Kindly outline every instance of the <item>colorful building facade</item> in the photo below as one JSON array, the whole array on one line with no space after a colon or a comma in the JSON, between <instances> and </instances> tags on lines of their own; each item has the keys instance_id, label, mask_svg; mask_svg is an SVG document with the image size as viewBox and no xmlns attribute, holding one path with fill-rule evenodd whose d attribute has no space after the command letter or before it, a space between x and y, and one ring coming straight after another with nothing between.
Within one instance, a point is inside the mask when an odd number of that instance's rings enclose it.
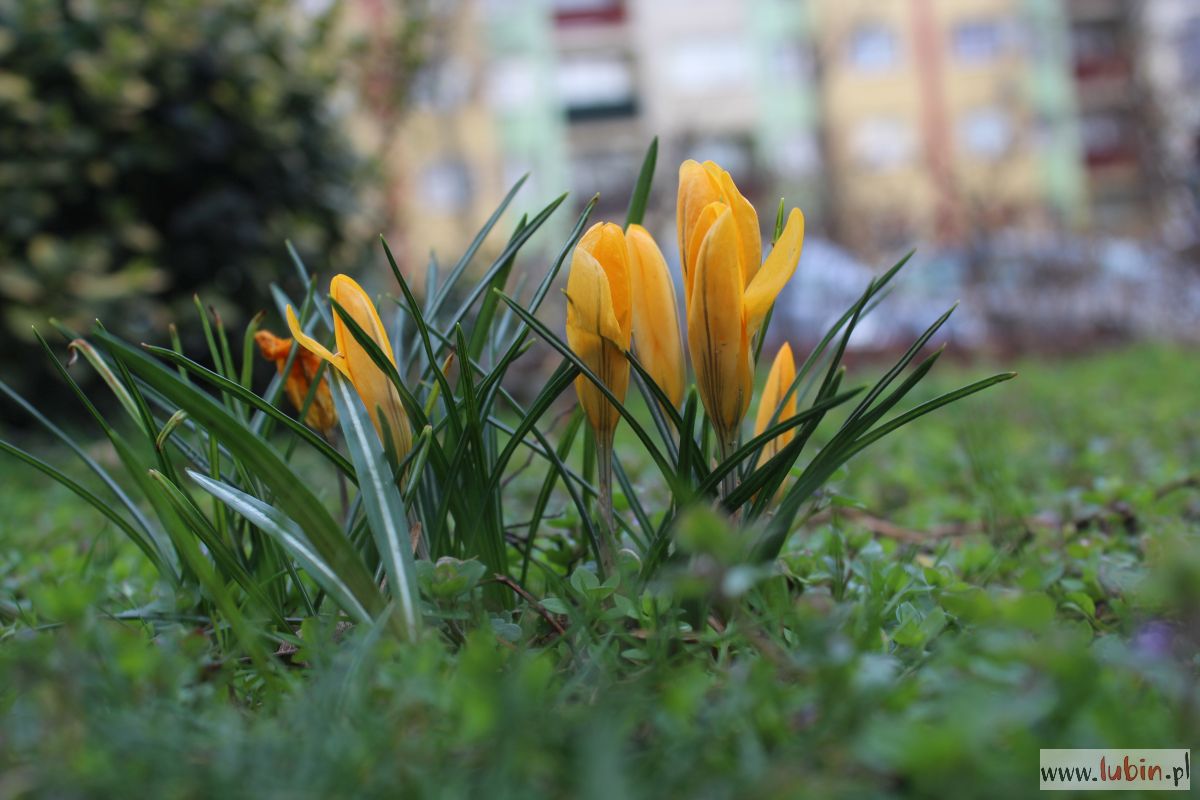
<instances>
[{"instance_id":1,"label":"colorful building facade","mask_svg":"<svg viewBox=\"0 0 1200 800\"><path fill-rule=\"evenodd\" d=\"M620 218L649 139L660 137L660 169L653 204L670 211L673 166L683 158L713 158L728 166L753 200L769 208L782 195L804 208L812 230L825 231L861 255L874 255L918 242L957 245L981 231L1007 227L1141 229L1146 225L1147 148L1130 133L1144 129L1137 111L1140 17L1130 17L1130 4L1110 0L456 0L441 16L449 32L399 136L405 228L451 259L520 174L532 176L515 203L517 212L535 211L566 187L574 210L599 192L599 216ZM673 242L672 213L654 213L665 248ZM572 220L560 213L547 235L561 234ZM1187 142L1187 125L1179 123L1174 140ZM1177 76L1179 64L1158 69Z\"/></svg>"}]
</instances>

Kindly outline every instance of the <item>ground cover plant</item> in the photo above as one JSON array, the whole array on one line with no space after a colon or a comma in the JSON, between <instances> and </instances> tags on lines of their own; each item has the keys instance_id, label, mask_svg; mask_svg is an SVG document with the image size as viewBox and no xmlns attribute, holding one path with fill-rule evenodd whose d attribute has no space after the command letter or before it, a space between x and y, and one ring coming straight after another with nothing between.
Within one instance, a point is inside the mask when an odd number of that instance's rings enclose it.
<instances>
[{"instance_id":1,"label":"ground cover plant","mask_svg":"<svg viewBox=\"0 0 1200 800\"><path fill-rule=\"evenodd\" d=\"M1195 732L1197 607L1193 471L1200 433L1184 412L1197 387L1185 354L1158 350L1102 364L1122 377L1111 402L1078 403L1076 395L1111 385L1111 374L1069 380L1047 369L1013 402L1004 390L957 407L951 403L1012 376L948 383L925 379L941 354L926 347L948 316L942 316L893 364L846 371L846 341L906 262L882 273L799 365L782 349L756 392L753 369L775 294L796 266L803 221L780 208L766 261L742 232L758 228L731 179L714 165L685 164L680 171L680 249L695 388L687 387L672 289L654 242L639 227L654 166L652 146L625 225L590 226L586 209L554 261L526 285L507 286L523 244L563 200L518 225L500 256L474 282L459 284L504 206L445 276L433 268L421 299L395 269L397 297L379 306L349 278L335 277L327 301L297 259L308 295L278 302L299 347L252 326L235 349L221 324L204 317L211 367L167 347L133 345L105 332L66 332L72 352L101 374L125 418L109 420L79 395L108 442L103 456L41 417L79 464L65 470L10 442L3 449L54 478L105 524L88 528L14 495L34 520L4 539L0 710L5 792L97 795L135 784L156 795L464 795L827 796L830 792L1010 794L1035 785L1038 746L1183 746ZM539 340L559 362L532 400L513 396L503 376ZM566 331L536 316L561 269L568 270ZM276 378L260 396L248 381L256 350L279 364ZM905 424L946 405L950 417L890 436ZM57 533L35 547L39 526Z\"/></svg>"}]
</instances>

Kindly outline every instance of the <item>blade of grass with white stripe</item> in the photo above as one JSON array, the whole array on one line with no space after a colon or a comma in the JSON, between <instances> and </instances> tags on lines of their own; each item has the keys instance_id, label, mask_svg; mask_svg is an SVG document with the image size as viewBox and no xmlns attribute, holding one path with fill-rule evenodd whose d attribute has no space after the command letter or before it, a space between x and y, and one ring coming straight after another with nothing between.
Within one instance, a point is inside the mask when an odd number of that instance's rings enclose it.
<instances>
[{"instance_id":1,"label":"blade of grass with white stripe","mask_svg":"<svg viewBox=\"0 0 1200 800\"><path fill-rule=\"evenodd\" d=\"M415 638L420 626L419 598L404 505L378 437L365 408L352 385L338 373L330 375L330 386L342 430L358 479L363 506L380 555L383 560L402 626L409 638Z\"/></svg>"},{"instance_id":2,"label":"blade of grass with white stripe","mask_svg":"<svg viewBox=\"0 0 1200 800\"><path fill-rule=\"evenodd\" d=\"M214 480L199 472L189 469L187 473L200 487L268 535L276 539L335 602L359 622L371 623L372 616L338 574L321 557L311 545L296 523L280 510L223 482Z\"/></svg>"},{"instance_id":3,"label":"blade of grass with white stripe","mask_svg":"<svg viewBox=\"0 0 1200 800\"><path fill-rule=\"evenodd\" d=\"M431 424L433 435L429 441L427 467L433 479L427 484L432 490L431 503L423 502L418 504L418 508L424 506L426 513L421 522L432 543L438 543L438 533L449 525L445 514L452 513L457 520L469 520L471 511L464 505L464 494L460 491L449 490L455 479L455 469L447 455L458 438L461 427L458 411L453 402L453 392L440 368L434 368L436 379L435 387L451 400L442 419L434 423L426 417L425 409L401 379L396 367L379 346L335 301L330 300L331 306L354 338L365 350L373 362L388 378L396 389L412 424L419 429ZM445 447L438 441L438 430L445 424L450 430ZM431 332L415 314L414 319L423 337ZM430 507L436 509L432 519L428 514Z\"/></svg>"},{"instance_id":4,"label":"blade of grass with white stripe","mask_svg":"<svg viewBox=\"0 0 1200 800\"><path fill-rule=\"evenodd\" d=\"M784 433L823 415L831 409L841 405L863 391L863 387L857 387L829 397L800 412L772 425L743 444L720 464L699 484L698 493L707 494L715 491L724 477L735 469L746 459L760 451L764 445ZM791 469L789 464L783 469Z\"/></svg>"},{"instance_id":5,"label":"blade of grass with white stripe","mask_svg":"<svg viewBox=\"0 0 1200 800\"><path fill-rule=\"evenodd\" d=\"M382 598L360 558L346 539L340 527L310 488L311 483L304 480L291 469L269 443L254 433L211 396L180 380L177 374L139 349L110 334L100 332L95 335L112 356L119 359L133 372L155 388L171 402L188 411L190 417L225 443L244 471L251 475L272 493L276 505L302 525L308 540L353 591L354 595L367 610L380 611L383 605Z\"/></svg>"},{"instance_id":6,"label":"blade of grass with white stripe","mask_svg":"<svg viewBox=\"0 0 1200 800\"><path fill-rule=\"evenodd\" d=\"M465 271L487 237L498 222L509 205L528 178L527 173L518 179L478 232L458 261L450 271L445 282L436 291L431 293L429 307L425 310L428 316L436 315L443 303Z\"/></svg>"},{"instance_id":7,"label":"blade of grass with white stripe","mask_svg":"<svg viewBox=\"0 0 1200 800\"><path fill-rule=\"evenodd\" d=\"M561 269L583 235L591 213L599 199L599 195L595 195L581 212L567 240L557 254L549 269L540 281L526 307L531 314L536 314ZM497 361L491 373L481 381L480 394L485 398L484 405L489 406L491 399L491 395L498 390L503 377L511 363L523 353L527 345L527 339L531 331L527 325L521 324L513 334L511 342L503 349L503 354ZM518 316L509 305L501 322L501 327L507 327L505 320L510 318L515 320ZM514 293L509 297L517 297Z\"/></svg>"},{"instance_id":8,"label":"blade of grass with white stripe","mask_svg":"<svg viewBox=\"0 0 1200 800\"><path fill-rule=\"evenodd\" d=\"M263 644L263 632L248 622L226 585L226 577L219 573L201 550L196 537L191 536L189 527L166 527L184 567L195 576L201 588L225 618L234 634L242 644L257 667L264 670L269 669L269 656ZM191 509L191 502L165 474L151 468L148 473L150 479L162 492L182 519ZM262 608L275 612L268 605Z\"/></svg>"},{"instance_id":9,"label":"blade of grass with white stripe","mask_svg":"<svg viewBox=\"0 0 1200 800\"><path fill-rule=\"evenodd\" d=\"M565 200L568 194L564 193L556 198L528 221L526 225L516 232L493 263L466 295L445 325L443 329L448 330L464 320L469 310L475 303L491 286L495 278L504 268L505 263L512 258ZM431 314L427 319L434 319Z\"/></svg>"},{"instance_id":10,"label":"blade of grass with white stripe","mask_svg":"<svg viewBox=\"0 0 1200 800\"><path fill-rule=\"evenodd\" d=\"M478 360L482 355L485 346L492 337L492 329L499 300L492 292L486 292L480 309L472 326L471 340L468 352L471 359ZM491 282L491 288L504 289L514 266L517 254L515 250ZM510 240L510 244L528 223L528 217L523 215L519 221L516 230Z\"/></svg>"},{"instance_id":11,"label":"blade of grass with white stripe","mask_svg":"<svg viewBox=\"0 0 1200 800\"><path fill-rule=\"evenodd\" d=\"M844 444L835 441L844 434L839 433L802 473L795 486L789 489L775 514L754 547L754 557L760 560L768 560L776 557L781 552L790 532L790 526L801 506L841 465L879 439L914 420L943 406L1015 377L1015 373L1001 373L976 382L928 401L873 430L869 430L883 414L897 403L923 377L937 357L937 352L928 359L898 388L852 428L849 438Z\"/></svg>"}]
</instances>

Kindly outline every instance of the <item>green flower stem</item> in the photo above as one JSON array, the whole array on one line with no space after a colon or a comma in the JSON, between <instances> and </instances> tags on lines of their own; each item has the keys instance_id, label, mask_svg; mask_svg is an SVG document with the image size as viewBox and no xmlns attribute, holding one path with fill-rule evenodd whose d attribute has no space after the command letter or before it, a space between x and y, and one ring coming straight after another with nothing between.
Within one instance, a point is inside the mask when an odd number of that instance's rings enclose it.
<instances>
[{"instance_id":1,"label":"green flower stem","mask_svg":"<svg viewBox=\"0 0 1200 800\"><path fill-rule=\"evenodd\" d=\"M597 436L597 463L599 491L599 503L602 525L599 540L599 549L600 567L605 577L613 573L615 566L615 543L616 533L614 517L612 489L613 463L613 436Z\"/></svg>"},{"instance_id":2,"label":"green flower stem","mask_svg":"<svg viewBox=\"0 0 1200 800\"><path fill-rule=\"evenodd\" d=\"M718 446L721 463L725 462L737 448L737 440L736 433L731 433L727 436L723 434L718 434ZM722 479L720 486L720 498L723 502L737 488L737 470L731 468Z\"/></svg>"}]
</instances>

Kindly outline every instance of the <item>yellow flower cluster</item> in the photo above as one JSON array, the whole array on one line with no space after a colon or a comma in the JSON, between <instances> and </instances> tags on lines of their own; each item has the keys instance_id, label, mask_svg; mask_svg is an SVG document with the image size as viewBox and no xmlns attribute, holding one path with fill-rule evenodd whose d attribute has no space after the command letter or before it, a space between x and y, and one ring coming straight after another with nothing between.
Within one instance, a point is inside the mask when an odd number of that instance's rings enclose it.
<instances>
[{"instance_id":1,"label":"yellow flower cluster","mask_svg":"<svg viewBox=\"0 0 1200 800\"><path fill-rule=\"evenodd\" d=\"M680 166L676 215L690 356L698 392L724 453L733 444L752 399L754 372L752 343L777 297L797 266L804 233L804 216L794 207L775 245L764 261L758 215L725 171L714 163L688 160ZM628 389L630 366L625 354L633 345L648 374L677 409L683 403L686 369L675 288L665 258L649 232L640 225L620 226L602 221L588 230L573 251L567 287L566 333L568 346L621 403ZM402 459L412 444L411 426L395 386L353 336L340 314L335 319L336 354L305 333L290 306L286 314L294 339L304 350L287 382L288 396L299 406L315 371L316 358L327 361L352 383L372 417L380 437ZM362 328L394 365L390 342L372 300L352 278L339 274L331 282L330 297ZM780 404L796 373L790 346L782 347L773 364L756 419L756 435L773 419L782 421L795 414L795 397ZM609 450L620 415L591 380L581 375L576 380L577 396L602 449ZM321 386L307 420L323 430L332 427L334 415L326 387ZM292 343L263 333L258 340L264 355L283 367ZM770 458L791 438L788 432L766 445L759 460Z\"/></svg>"},{"instance_id":2,"label":"yellow flower cluster","mask_svg":"<svg viewBox=\"0 0 1200 800\"><path fill-rule=\"evenodd\" d=\"M754 370L752 343L782 288L794 273L800 254L804 231L803 214L793 207L782 233L764 262L758 215L725 171L712 162L688 161L680 166L677 209L677 227L690 355L699 395L724 451L733 443L752 399ZM617 399L623 401L628 386L629 363L624 356L632 341L647 372L677 408L682 401L686 378L676 294L665 259L648 231L637 224L624 231L613 223L598 223L585 234L574 251L568 283L567 338L569 346ZM615 409L585 376L575 382L580 401L600 443L610 443L619 418ZM756 421L760 433L773 416L796 371L791 350L785 346L776 358ZM776 415L780 422L795 413L794 398ZM762 453L767 458L787 441L782 435Z\"/></svg>"}]
</instances>

